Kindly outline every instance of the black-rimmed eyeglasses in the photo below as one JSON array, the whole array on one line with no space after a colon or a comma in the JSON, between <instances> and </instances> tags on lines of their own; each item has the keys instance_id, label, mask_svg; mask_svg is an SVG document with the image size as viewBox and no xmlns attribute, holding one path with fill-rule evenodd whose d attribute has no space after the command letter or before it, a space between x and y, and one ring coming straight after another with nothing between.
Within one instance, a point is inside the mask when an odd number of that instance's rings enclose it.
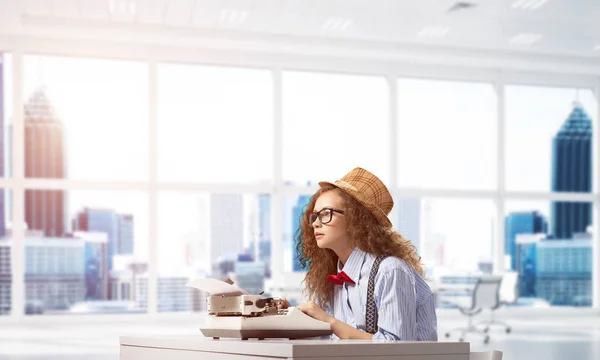
<instances>
[{"instance_id":1,"label":"black-rimmed eyeglasses","mask_svg":"<svg viewBox=\"0 0 600 360\"><path fill-rule=\"evenodd\" d=\"M322 224L326 224L332 221L333 213L336 212L340 214L344 214L344 211L329 207L328 208L324 208L317 212L314 212L310 214L309 221L310 224L314 223L317 218L318 218L321 223Z\"/></svg>"}]
</instances>

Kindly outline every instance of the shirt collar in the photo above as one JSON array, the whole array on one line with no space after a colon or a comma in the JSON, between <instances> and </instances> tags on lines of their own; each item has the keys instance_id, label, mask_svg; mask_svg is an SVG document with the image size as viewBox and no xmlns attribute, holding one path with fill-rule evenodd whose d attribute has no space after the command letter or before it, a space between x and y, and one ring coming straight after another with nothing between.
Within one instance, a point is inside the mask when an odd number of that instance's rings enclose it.
<instances>
[{"instance_id":1,"label":"shirt collar","mask_svg":"<svg viewBox=\"0 0 600 360\"><path fill-rule=\"evenodd\" d=\"M346 263L342 266L341 262L338 258L338 273L343 270L355 283L358 283L359 278L361 269L365 259L366 253L362 251L356 246L353 251L349 257Z\"/></svg>"}]
</instances>

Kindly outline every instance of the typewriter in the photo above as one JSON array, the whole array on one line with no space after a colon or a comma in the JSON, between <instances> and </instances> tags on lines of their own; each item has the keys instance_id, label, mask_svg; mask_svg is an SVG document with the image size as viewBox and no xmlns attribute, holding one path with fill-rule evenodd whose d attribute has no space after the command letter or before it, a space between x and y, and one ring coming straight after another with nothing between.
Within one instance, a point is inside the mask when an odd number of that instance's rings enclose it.
<instances>
[{"instance_id":1,"label":"typewriter","mask_svg":"<svg viewBox=\"0 0 600 360\"><path fill-rule=\"evenodd\" d=\"M270 338L287 338L291 339L326 336L333 334L329 324L312 318L294 307L284 308L284 300L260 295L252 295L230 283L210 278L194 280L186 285L211 294L207 299L207 316L204 327L200 329L204 336L215 339L224 338L240 338L244 340L251 338L265 339Z\"/></svg>"}]
</instances>

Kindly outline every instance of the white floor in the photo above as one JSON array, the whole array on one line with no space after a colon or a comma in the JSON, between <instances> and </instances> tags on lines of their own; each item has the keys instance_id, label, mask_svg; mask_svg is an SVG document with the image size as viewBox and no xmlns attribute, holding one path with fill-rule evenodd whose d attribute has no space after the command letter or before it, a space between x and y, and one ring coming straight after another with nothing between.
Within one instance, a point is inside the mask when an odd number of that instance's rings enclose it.
<instances>
[{"instance_id":1,"label":"white floor","mask_svg":"<svg viewBox=\"0 0 600 360\"><path fill-rule=\"evenodd\" d=\"M161 314L154 317L142 315L119 317L105 315L63 318L50 316L34 318L29 317L19 321L0 319L0 360L65 359L116 360L119 356L119 336L129 334L195 334L203 316L199 314ZM513 360L556 360L561 359L596 360L600 359L600 315L588 311L537 312L520 310L516 312L506 311L496 317L510 323L513 329L512 333L507 334L500 330L490 332L490 344L484 345L482 336L476 335L467 336L465 340L471 342L471 351L499 350L504 352L504 359ZM444 335L447 330L466 324L466 320L452 311L443 310L438 314L440 341L446 341ZM457 332L450 340L456 341L459 337Z\"/></svg>"}]
</instances>

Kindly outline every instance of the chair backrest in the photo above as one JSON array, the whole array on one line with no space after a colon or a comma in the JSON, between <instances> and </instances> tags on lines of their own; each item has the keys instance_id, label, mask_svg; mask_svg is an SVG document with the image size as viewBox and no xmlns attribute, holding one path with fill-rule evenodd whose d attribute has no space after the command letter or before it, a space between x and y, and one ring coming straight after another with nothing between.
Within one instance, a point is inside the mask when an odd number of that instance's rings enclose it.
<instances>
[{"instance_id":1,"label":"chair backrest","mask_svg":"<svg viewBox=\"0 0 600 360\"><path fill-rule=\"evenodd\" d=\"M500 289L500 301L504 303L515 303L518 299L518 273L513 271L508 271L503 274Z\"/></svg>"},{"instance_id":2,"label":"chair backrest","mask_svg":"<svg viewBox=\"0 0 600 360\"><path fill-rule=\"evenodd\" d=\"M472 352L471 351L469 360L502 360L503 355L504 354L500 351L493 350L495 351L481 352Z\"/></svg>"},{"instance_id":3,"label":"chair backrest","mask_svg":"<svg viewBox=\"0 0 600 360\"><path fill-rule=\"evenodd\" d=\"M494 308L500 305L499 293L500 285L502 280L502 276L491 276L483 276L478 279L473 290L473 296L472 300L473 308Z\"/></svg>"}]
</instances>

